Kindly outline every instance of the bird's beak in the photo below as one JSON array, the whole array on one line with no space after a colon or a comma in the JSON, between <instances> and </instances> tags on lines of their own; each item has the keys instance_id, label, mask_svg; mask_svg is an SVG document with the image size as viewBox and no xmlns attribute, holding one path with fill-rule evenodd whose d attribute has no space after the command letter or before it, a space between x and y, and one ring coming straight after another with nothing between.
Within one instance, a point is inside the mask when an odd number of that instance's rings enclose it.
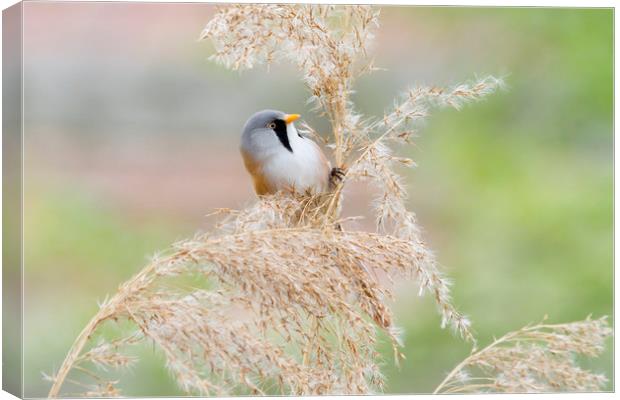
<instances>
[{"instance_id":1,"label":"bird's beak","mask_svg":"<svg viewBox=\"0 0 620 400\"><path fill-rule=\"evenodd\" d=\"M300 114L287 114L286 116L285 114L284 120L286 123L287 124L288 124L300 118Z\"/></svg>"}]
</instances>

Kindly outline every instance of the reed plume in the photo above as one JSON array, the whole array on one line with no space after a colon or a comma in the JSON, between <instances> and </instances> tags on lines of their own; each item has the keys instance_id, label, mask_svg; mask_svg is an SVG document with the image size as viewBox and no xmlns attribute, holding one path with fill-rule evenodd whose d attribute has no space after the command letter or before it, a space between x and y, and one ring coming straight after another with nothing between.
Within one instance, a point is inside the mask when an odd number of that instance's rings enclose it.
<instances>
[{"instance_id":1,"label":"reed plume","mask_svg":"<svg viewBox=\"0 0 620 400\"><path fill-rule=\"evenodd\" d=\"M485 348L474 352L451 371L437 388L434 394L496 392L519 393L535 393L566 391L577 392L601 391L608 379L602 374L597 374L580 368L577 362L577 356L596 357L602 353L605 347L605 341L612 333L606 318L593 319L589 317L582 321L562 324L549 324L544 321L536 325L529 325L495 340Z\"/></svg>"},{"instance_id":2,"label":"reed plume","mask_svg":"<svg viewBox=\"0 0 620 400\"><path fill-rule=\"evenodd\" d=\"M374 69L368 50L378 21L378 10L364 6L345 7L306 5L238 5L219 9L200 36L216 45L213 60L233 69L245 69L285 59L297 66L310 92L310 101L331 123L331 133L326 137L336 165L346 170L345 179L330 193L281 193L261 198L244 210L218 210L218 223L213 230L180 242L153 258L149 265L119 287L118 292L101 304L100 310L79 335L59 370L51 378L50 398L60 395L63 384L70 382L84 388L86 395L117 396L116 382L101 378L94 367L117 368L135 364L136 359L126 355L128 347L151 341L165 356L167 367L184 393L197 395L266 394L363 394L381 391L383 383L376 346L378 329L391 339L396 360L400 357L398 332L389 304L392 295L391 284L378 277L410 279L418 283L420 294L431 293L445 326L450 326L465 339L475 344L469 320L456 309L450 299L450 285L420 234L414 213L406 208L407 193L402 178L394 171L397 165L414 166L413 160L395 155L394 150L409 142L433 107L461 108L465 103L481 99L503 85L499 79L490 76L450 88L422 87L411 89L383 117L369 118L357 113L350 97L355 78ZM376 217L376 229L372 232L348 230L347 220L340 217L344 185L356 179L374 188L377 196L371 206ZM120 339L93 343L102 325L126 320L135 329ZM199 279L201 287L180 284L183 278ZM305 125L305 135L321 135Z\"/></svg>"}]
</instances>

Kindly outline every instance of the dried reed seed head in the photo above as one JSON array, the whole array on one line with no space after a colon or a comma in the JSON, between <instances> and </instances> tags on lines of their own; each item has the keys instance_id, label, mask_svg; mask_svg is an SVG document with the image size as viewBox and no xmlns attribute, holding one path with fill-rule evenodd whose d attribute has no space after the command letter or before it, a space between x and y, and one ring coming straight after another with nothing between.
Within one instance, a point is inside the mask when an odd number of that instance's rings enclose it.
<instances>
[{"instance_id":1,"label":"dried reed seed head","mask_svg":"<svg viewBox=\"0 0 620 400\"><path fill-rule=\"evenodd\" d=\"M122 353L122 351L127 346L140 342L142 339L141 335L135 335L108 342L102 339L93 347L81 356L81 360L90 362L101 369L130 367L136 364L138 360L137 356L133 356Z\"/></svg>"},{"instance_id":2,"label":"dried reed seed head","mask_svg":"<svg viewBox=\"0 0 620 400\"><path fill-rule=\"evenodd\" d=\"M577 355L596 357L603 351L606 339L612 334L605 317L594 320L588 318L583 321L553 325L544 323L534 326L527 326L517 331L509 333L485 348L472 354L451 373L435 393L519 392L598 391L603 389L607 380L604 375L582 369L577 362Z\"/></svg>"}]
</instances>

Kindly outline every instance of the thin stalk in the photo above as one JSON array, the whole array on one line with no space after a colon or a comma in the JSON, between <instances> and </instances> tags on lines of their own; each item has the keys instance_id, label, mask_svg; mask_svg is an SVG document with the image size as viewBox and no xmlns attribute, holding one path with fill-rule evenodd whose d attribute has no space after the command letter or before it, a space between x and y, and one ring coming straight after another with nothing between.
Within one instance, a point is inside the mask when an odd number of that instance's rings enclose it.
<instances>
[{"instance_id":1,"label":"thin stalk","mask_svg":"<svg viewBox=\"0 0 620 400\"><path fill-rule=\"evenodd\" d=\"M455 367L437 387L432 394L438 394L455 375L466 366L470 363L472 359L479 356L483 353L494 347L499 344L504 342L510 339L519 332L514 332L506 335L496 340L484 348L478 351L471 354Z\"/></svg>"},{"instance_id":2,"label":"thin stalk","mask_svg":"<svg viewBox=\"0 0 620 400\"><path fill-rule=\"evenodd\" d=\"M54 382L48 394L49 399L58 397L60 390L68 375L77 362L84 347L92 335L102 323L115 314L117 309L118 305L123 303L129 296L133 295L138 291L144 288L146 283L150 282L149 275L156 267L158 263L152 263L133 277L110 301L106 303L88 323L75 340L57 373L55 377ZM170 259L179 256L180 252L170 257Z\"/></svg>"},{"instance_id":3,"label":"thin stalk","mask_svg":"<svg viewBox=\"0 0 620 400\"><path fill-rule=\"evenodd\" d=\"M70 371L74 365L86 343L94 331L96 330L100 323L104 321L111 315L112 311L106 308L102 308L91 320L82 331L76 339L56 375L52 386L48 394L49 399L58 397L60 390Z\"/></svg>"}]
</instances>

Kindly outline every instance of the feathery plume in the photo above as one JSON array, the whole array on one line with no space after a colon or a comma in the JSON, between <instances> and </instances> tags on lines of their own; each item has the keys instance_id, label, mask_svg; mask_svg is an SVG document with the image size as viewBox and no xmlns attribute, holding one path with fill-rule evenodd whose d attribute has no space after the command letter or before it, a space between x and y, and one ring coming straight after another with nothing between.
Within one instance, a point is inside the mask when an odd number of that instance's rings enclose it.
<instances>
[{"instance_id":1,"label":"feathery plume","mask_svg":"<svg viewBox=\"0 0 620 400\"><path fill-rule=\"evenodd\" d=\"M589 317L582 321L563 324L547 324L543 323L533 326L527 326L519 330L511 332L496 340L485 348L473 353L457 366L436 389L434 393L465 393L498 392L516 393L533 392L537 393L567 391L575 392L596 391L602 390L607 380L605 376L580 368L576 361L576 356L598 357L604 349L605 341L612 333L606 318L593 319Z\"/></svg>"}]
</instances>

